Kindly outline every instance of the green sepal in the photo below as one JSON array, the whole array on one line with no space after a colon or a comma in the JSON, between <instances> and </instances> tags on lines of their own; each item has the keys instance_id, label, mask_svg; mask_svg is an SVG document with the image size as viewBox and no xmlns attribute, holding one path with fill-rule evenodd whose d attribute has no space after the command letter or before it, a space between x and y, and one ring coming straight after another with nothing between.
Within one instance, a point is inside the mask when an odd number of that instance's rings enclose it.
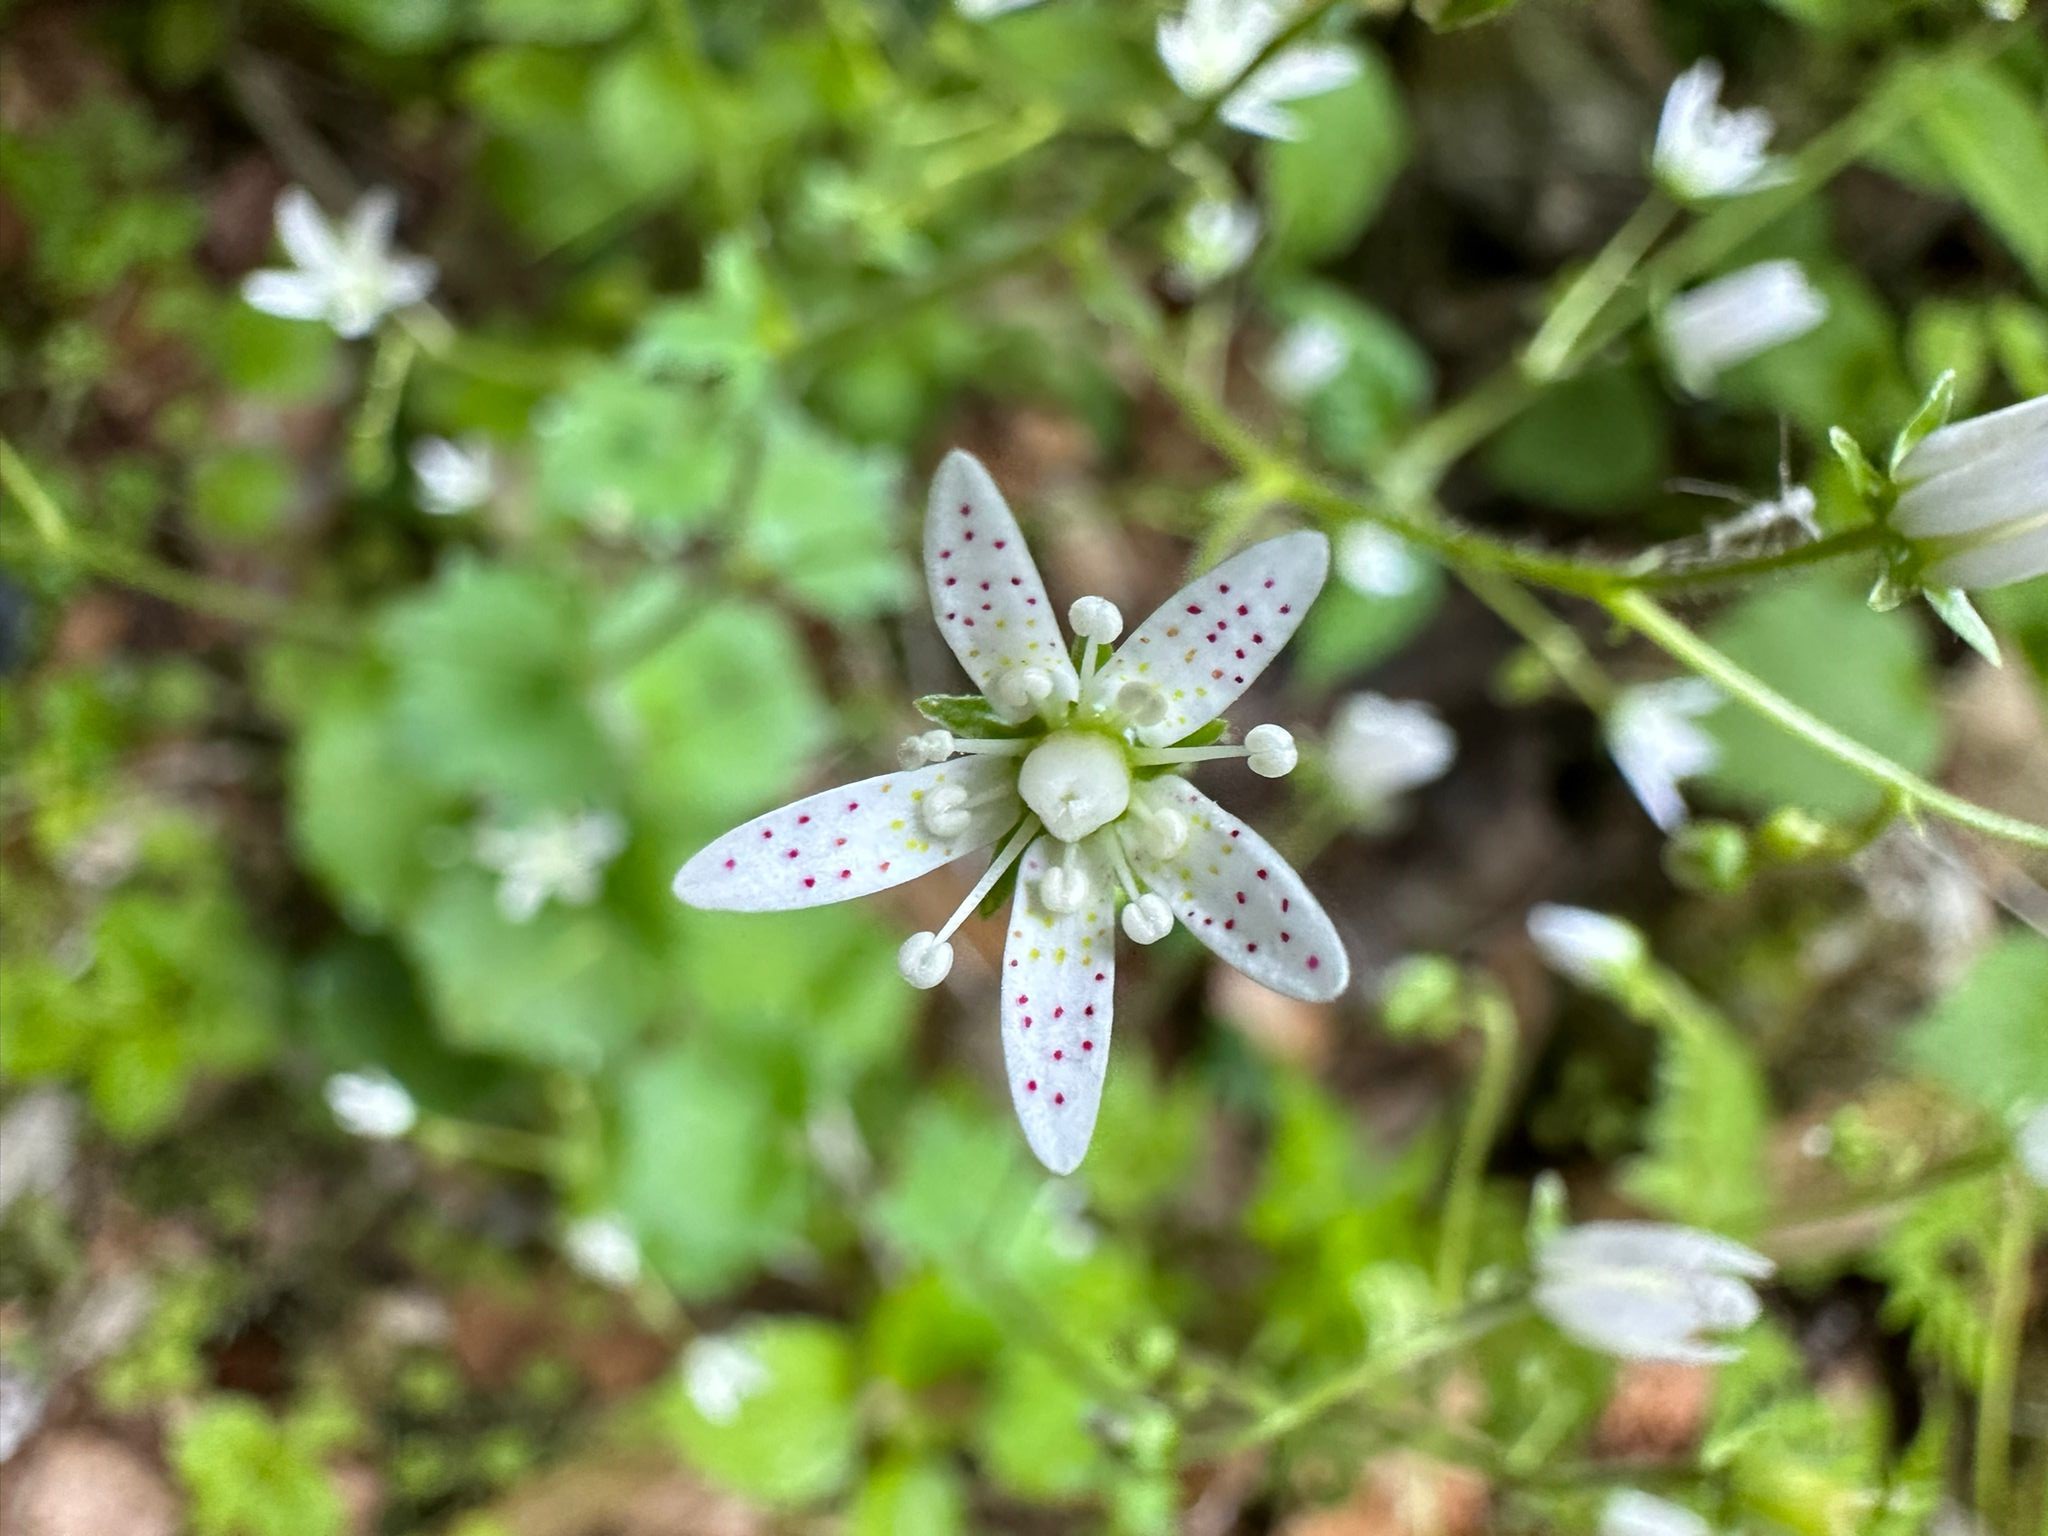
<instances>
[{"instance_id":1,"label":"green sepal","mask_svg":"<svg viewBox=\"0 0 2048 1536\"><path fill-rule=\"evenodd\" d=\"M1876 501L1884 487L1885 482L1868 459L1859 443L1846 429L1837 426L1830 429L1828 442L1848 474L1856 494L1867 503Z\"/></svg>"},{"instance_id":2,"label":"green sepal","mask_svg":"<svg viewBox=\"0 0 2048 1536\"><path fill-rule=\"evenodd\" d=\"M959 736L971 738L1012 737L1027 734L1024 727L1001 720L987 700L979 694L956 695L934 694L920 697L915 704L917 711L927 719Z\"/></svg>"},{"instance_id":3,"label":"green sepal","mask_svg":"<svg viewBox=\"0 0 2048 1536\"><path fill-rule=\"evenodd\" d=\"M1922 594L1930 606L1945 625L1974 650L1994 666L2002 666L2001 654L1995 637L1965 591L1954 588L1925 588Z\"/></svg>"},{"instance_id":4,"label":"green sepal","mask_svg":"<svg viewBox=\"0 0 2048 1536\"><path fill-rule=\"evenodd\" d=\"M1228 731L1228 722L1219 716L1170 745L1175 748L1198 747L1211 745L1221 741Z\"/></svg>"},{"instance_id":5,"label":"green sepal","mask_svg":"<svg viewBox=\"0 0 2048 1536\"><path fill-rule=\"evenodd\" d=\"M1016 888L1019 870L1023 861L1019 858L1013 861L984 896L976 909L976 915L985 919L993 916L1009 904Z\"/></svg>"},{"instance_id":6,"label":"green sepal","mask_svg":"<svg viewBox=\"0 0 2048 1536\"><path fill-rule=\"evenodd\" d=\"M1948 368L1936 378L1916 411L1895 438L1888 461L1888 473L1895 477L1904 458L1921 440L1946 423L1952 411L1956 392L1956 371Z\"/></svg>"}]
</instances>

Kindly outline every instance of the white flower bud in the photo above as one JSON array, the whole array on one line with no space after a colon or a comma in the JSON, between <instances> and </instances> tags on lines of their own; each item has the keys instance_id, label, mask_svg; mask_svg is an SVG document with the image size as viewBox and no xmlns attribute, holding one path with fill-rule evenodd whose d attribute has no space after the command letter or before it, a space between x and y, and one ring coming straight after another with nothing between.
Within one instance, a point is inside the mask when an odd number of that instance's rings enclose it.
<instances>
[{"instance_id":1,"label":"white flower bud","mask_svg":"<svg viewBox=\"0 0 2048 1536\"><path fill-rule=\"evenodd\" d=\"M929 930L912 934L899 948L898 959L899 972L908 983L920 989L929 989L941 983L951 970L954 954L952 946Z\"/></svg>"},{"instance_id":2,"label":"white flower bud","mask_svg":"<svg viewBox=\"0 0 2048 1536\"><path fill-rule=\"evenodd\" d=\"M350 1134L368 1139L387 1140L404 1136L417 1124L418 1109L411 1095L395 1078L378 1069L340 1073L327 1079L323 1094L337 1122Z\"/></svg>"},{"instance_id":3,"label":"white flower bud","mask_svg":"<svg viewBox=\"0 0 2048 1536\"><path fill-rule=\"evenodd\" d=\"M1285 728L1272 724L1262 724L1252 729L1245 738L1245 745L1248 750L1248 765L1255 773L1268 778L1282 777L1292 772L1299 760L1299 752L1293 737Z\"/></svg>"},{"instance_id":4,"label":"white flower bud","mask_svg":"<svg viewBox=\"0 0 2048 1536\"><path fill-rule=\"evenodd\" d=\"M1164 898L1155 893L1146 893L1124 906L1121 922L1124 932L1136 944L1149 945L1163 939L1172 930L1174 923L1173 911Z\"/></svg>"},{"instance_id":5,"label":"white flower bud","mask_svg":"<svg viewBox=\"0 0 2048 1536\"><path fill-rule=\"evenodd\" d=\"M1811 285L1797 260L1777 259L1757 263L1678 294L1669 300L1659 321L1665 349L1679 383L1695 396L1710 393L1719 374L1768 350L1806 334L1824 321L1830 308L1825 297Z\"/></svg>"},{"instance_id":6,"label":"white flower bud","mask_svg":"<svg viewBox=\"0 0 2048 1536\"><path fill-rule=\"evenodd\" d=\"M1602 989L1644 962L1648 953L1642 933L1632 925L1620 919L1590 909L1554 903L1540 903L1530 909L1526 921L1527 930L1547 966L1564 976L1593 989Z\"/></svg>"},{"instance_id":7,"label":"white flower bud","mask_svg":"<svg viewBox=\"0 0 2048 1536\"><path fill-rule=\"evenodd\" d=\"M1775 1267L1769 1259L1729 1239L1681 1225L1603 1220L1571 1228L1550 1240L1537 1255L1536 1306L1561 1330L1585 1346L1625 1359L1709 1363L1735 1358L1740 1350L1719 1336L1753 1324L1762 1309L1751 1283L1771 1276Z\"/></svg>"},{"instance_id":8,"label":"white flower bud","mask_svg":"<svg viewBox=\"0 0 2048 1536\"><path fill-rule=\"evenodd\" d=\"M1113 643L1122 632L1123 618L1117 606L1100 596L1086 596L1076 600L1068 610L1069 623L1075 634L1086 640L1105 645Z\"/></svg>"}]
</instances>

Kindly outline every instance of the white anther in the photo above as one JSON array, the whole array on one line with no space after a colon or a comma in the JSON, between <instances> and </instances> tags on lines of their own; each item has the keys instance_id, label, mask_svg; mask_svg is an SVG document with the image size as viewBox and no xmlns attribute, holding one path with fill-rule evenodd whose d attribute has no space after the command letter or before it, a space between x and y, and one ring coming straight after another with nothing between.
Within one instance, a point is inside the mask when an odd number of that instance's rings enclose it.
<instances>
[{"instance_id":1,"label":"white anther","mask_svg":"<svg viewBox=\"0 0 2048 1536\"><path fill-rule=\"evenodd\" d=\"M995 683L996 702L1014 712L1026 715L1033 712L1052 694L1053 684L1051 676L1043 669L1027 667L1004 673Z\"/></svg>"},{"instance_id":2,"label":"white anther","mask_svg":"<svg viewBox=\"0 0 2048 1536\"><path fill-rule=\"evenodd\" d=\"M940 762L953 755L955 749L953 734L945 729L935 729L906 737L899 747L898 756L899 765L906 770Z\"/></svg>"},{"instance_id":3,"label":"white anther","mask_svg":"<svg viewBox=\"0 0 2048 1536\"><path fill-rule=\"evenodd\" d=\"M941 839L957 836L966 831L971 821L965 791L956 786L948 785L932 790L923 802L921 818L927 831Z\"/></svg>"},{"instance_id":4,"label":"white anther","mask_svg":"<svg viewBox=\"0 0 2048 1536\"><path fill-rule=\"evenodd\" d=\"M1252 729L1245 738L1249 766L1255 773L1271 778L1284 777L1298 765L1299 753L1292 734L1279 725L1263 724Z\"/></svg>"},{"instance_id":5,"label":"white anther","mask_svg":"<svg viewBox=\"0 0 2048 1536\"><path fill-rule=\"evenodd\" d=\"M930 989L943 981L950 972L954 956L953 947L929 930L912 934L898 949L898 970L905 980L918 989Z\"/></svg>"},{"instance_id":6,"label":"white anther","mask_svg":"<svg viewBox=\"0 0 2048 1536\"><path fill-rule=\"evenodd\" d=\"M1186 846L1190 830L1187 818L1179 811L1169 808L1155 809L1143 825L1143 842L1148 854L1157 859L1169 859L1179 854Z\"/></svg>"},{"instance_id":7,"label":"white anther","mask_svg":"<svg viewBox=\"0 0 2048 1536\"><path fill-rule=\"evenodd\" d=\"M1130 681L1120 686L1115 699L1115 709L1130 725L1143 729L1158 724L1166 717L1168 703L1162 691L1153 684L1140 681Z\"/></svg>"},{"instance_id":8,"label":"white anther","mask_svg":"<svg viewBox=\"0 0 2048 1536\"><path fill-rule=\"evenodd\" d=\"M1080 869L1063 865L1054 865L1046 870L1039 880L1038 887L1039 904L1049 913L1064 914L1075 912L1089 900L1090 889L1086 874Z\"/></svg>"},{"instance_id":9,"label":"white anther","mask_svg":"<svg viewBox=\"0 0 2048 1536\"><path fill-rule=\"evenodd\" d=\"M1086 596L1075 600L1068 610L1069 624L1076 635L1085 640L1104 645L1114 642L1122 632L1123 620L1119 609L1108 600L1098 596Z\"/></svg>"},{"instance_id":10,"label":"white anther","mask_svg":"<svg viewBox=\"0 0 2048 1536\"><path fill-rule=\"evenodd\" d=\"M1174 927L1173 911L1164 898L1155 893L1145 893L1126 905L1122 911L1121 924L1126 935L1137 944L1148 945L1163 939Z\"/></svg>"}]
</instances>

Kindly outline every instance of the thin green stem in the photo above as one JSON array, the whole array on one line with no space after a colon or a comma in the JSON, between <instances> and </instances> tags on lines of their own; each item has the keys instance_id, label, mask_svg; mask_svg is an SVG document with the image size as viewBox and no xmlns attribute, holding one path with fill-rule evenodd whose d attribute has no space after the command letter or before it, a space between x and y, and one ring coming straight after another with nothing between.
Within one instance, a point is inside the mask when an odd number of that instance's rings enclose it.
<instances>
[{"instance_id":1,"label":"thin green stem","mask_svg":"<svg viewBox=\"0 0 2048 1536\"><path fill-rule=\"evenodd\" d=\"M1973 1456L1973 1489L1977 1514L1991 1530L2007 1529L2011 1514L2011 1441L2019 1359L2032 1277L2033 1193L2020 1173L2016 1169L2006 1173L2003 1219L1996 1255Z\"/></svg>"},{"instance_id":2,"label":"thin green stem","mask_svg":"<svg viewBox=\"0 0 2048 1536\"><path fill-rule=\"evenodd\" d=\"M1677 206L1653 191L1566 289L1524 351L1521 368L1533 381L1544 382L1556 377L1571 362L1586 331L1626 285L1658 239L1671 225L1678 213Z\"/></svg>"},{"instance_id":3,"label":"thin green stem","mask_svg":"<svg viewBox=\"0 0 2048 1536\"><path fill-rule=\"evenodd\" d=\"M1602 604L1618 621L1644 636L1692 671L1717 683L1730 697L1807 742L1843 766L1895 792L1906 807L1923 809L1975 830L2032 847L2048 849L2048 828L1984 807L1937 786L1816 717L1770 687L1685 626L1644 593L1623 591L1601 598Z\"/></svg>"},{"instance_id":4,"label":"thin green stem","mask_svg":"<svg viewBox=\"0 0 2048 1536\"><path fill-rule=\"evenodd\" d=\"M1627 586L1644 591L1692 590L1809 568L1849 555L1875 550L1883 542L1883 530L1874 523L1863 523L1787 549L1768 554L1687 565L1644 566L1628 575Z\"/></svg>"},{"instance_id":5,"label":"thin green stem","mask_svg":"<svg viewBox=\"0 0 2048 1536\"><path fill-rule=\"evenodd\" d=\"M1481 1033L1481 1059L1470 1105L1459 1136L1446 1195L1436 1266L1436 1292L1442 1306L1456 1305L1464 1296L1483 1191L1485 1169L1504 1116L1513 1082L1518 1030L1512 1006L1501 992L1489 987L1481 989L1474 1001L1473 1025Z\"/></svg>"}]
</instances>

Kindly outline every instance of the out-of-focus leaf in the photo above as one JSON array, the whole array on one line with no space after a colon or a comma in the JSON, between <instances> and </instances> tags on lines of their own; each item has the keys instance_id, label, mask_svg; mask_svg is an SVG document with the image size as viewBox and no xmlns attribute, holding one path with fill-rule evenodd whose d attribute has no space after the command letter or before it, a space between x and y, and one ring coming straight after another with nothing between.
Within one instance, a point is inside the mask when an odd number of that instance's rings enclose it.
<instances>
[{"instance_id":1,"label":"out-of-focus leaf","mask_svg":"<svg viewBox=\"0 0 2048 1536\"><path fill-rule=\"evenodd\" d=\"M1519 0L1417 0L1416 11L1436 31L1452 31L1500 17L1516 4Z\"/></svg>"},{"instance_id":2,"label":"out-of-focus leaf","mask_svg":"<svg viewBox=\"0 0 2048 1536\"><path fill-rule=\"evenodd\" d=\"M1265 184L1272 250L1294 262L1311 262L1335 255L1350 247L1371 222L1408 154L1408 128L1396 81L1378 51L1360 47L1361 74L1354 81L1327 93L1289 104L1287 110L1299 119L1302 131L1298 140L1269 142L1265 150Z\"/></svg>"},{"instance_id":3,"label":"out-of-focus leaf","mask_svg":"<svg viewBox=\"0 0 2048 1536\"><path fill-rule=\"evenodd\" d=\"M911 592L911 579L891 537L899 466L890 455L857 450L834 440L801 416L785 410L767 424L749 513L740 542L741 554L810 609L828 619L846 622L901 606Z\"/></svg>"},{"instance_id":4,"label":"out-of-focus leaf","mask_svg":"<svg viewBox=\"0 0 2048 1536\"><path fill-rule=\"evenodd\" d=\"M825 1322L805 1319L764 1320L719 1337L718 1346L736 1351L745 1389L727 1397L691 1390L687 1354L682 1382L668 1396L663 1415L687 1460L714 1480L754 1499L774 1505L804 1504L829 1496L844 1486L853 1471L857 1446L853 1355L841 1331Z\"/></svg>"},{"instance_id":5,"label":"out-of-focus leaf","mask_svg":"<svg viewBox=\"0 0 2048 1536\"><path fill-rule=\"evenodd\" d=\"M460 0L299 0L301 6L381 51L397 54L422 52L448 43L456 28Z\"/></svg>"},{"instance_id":6,"label":"out-of-focus leaf","mask_svg":"<svg viewBox=\"0 0 2048 1536\"><path fill-rule=\"evenodd\" d=\"M643 196L673 188L687 180L700 160L698 119L691 102L696 82L671 45L660 42L639 44L619 52L603 66L593 82L590 99L591 127L601 154L623 184Z\"/></svg>"},{"instance_id":7,"label":"out-of-focus leaf","mask_svg":"<svg viewBox=\"0 0 2048 1536\"><path fill-rule=\"evenodd\" d=\"M2048 1103L2048 941L2029 931L2015 930L1980 957L1961 983L1934 1004L1907 1035L1909 1060L1979 1104L2000 1113L2034 1102Z\"/></svg>"},{"instance_id":8,"label":"out-of-focus leaf","mask_svg":"<svg viewBox=\"0 0 2048 1536\"><path fill-rule=\"evenodd\" d=\"M192 514L201 531L225 542L247 542L271 533L286 513L292 486L292 472L281 456L255 448L232 448L202 458L194 467L191 490Z\"/></svg>"},{"instance_id":9,"label":"out-of-focus leaf","mask_svg":"<svg viewBox=\"0 0 2048 1536\"><path fill-rule=\"evenodd\" d=\"M1928 88L1920 119L1926 136L1953 182L2032 274L2037 286L2048 292L2048 198L2041 189L2048 184L2048 122L2044 122L2037 86L2033 95L2013 81L1998 62L1971 60L1950 64Z\"/></svg>"},{"instance_id":10,"label":"out-of-focus leaf","mask_svg":"<svg viewBox=\"0 0 2048 1536\"><path fill-rule=\"evenodd\" d=\"M870 1473L861 1488L852 1513L850 1536L952 1536L966 1529L967 1496L959 1473L943 1460L898 1458L882 1463Z\"/></svg>"},{"instance_id":11,"label":"out-of-focus leaf","mask_svg":"<svg viewBox=\"0 0 2048 1536\"><path fill-rule=\"evenodd\" d=\"M1337 579L1327 586L1307 618L1296 644L1295 667L1306 685L1324 689L1354 677L1395 652L1421 630L1440 606L1445 585L1441 566L1417 552L1415 582L1407 591L1391 596L1366 595Z\"/></svg>"},{"instance_id":12,"label":"out-of-focus leaf","mask_svg":"<svg viewBox=\"0 0 2048 1536\"><path fill-rule=\"evenodd\" d=\"M562 45L598 42L622 32L641 12L644 0L580 0L569 6L554 0L480 0L475 25L478 31L494 39Z\"/></svg>"},{"instance_id":13,"label":"out-of-focus leaf","mask_svg":"<svg viewBox=\"0 0 2048 1536\"><path fill-rule=\"evenodd\" d=\"M313 715L297 739L291 761L291 828L304 859L327 883L343 908L360 922L388 922L425 881L434 830L457 808L448 793L423 782L399 748L381 694L355 698L337 693Z\"/></svg>"},{"instance_id":14,"label":"out-of-focus leaf","mask_svg":"<svg viewBox=\"0 0 2048 1536\"><path fill-rule=\"evenodd\" d=\"M329 1448L326 1435L310 1432L306 1421L277 1421L251 1398L224 1395L201 1406L179 1424L172 1454L177 1473L190 1495L194 1536L339 1536L345 1528L343 1504L320 1459Z\"/></svg>"},{"instance_id":15,"label":"out-of-focus leaf","mask_svg":"<svg viewBox=\"0 0 2048 1536\"><path fill-rule=\"evenodd\" d=\"M1537 404L1506 427L1482 456L1487 475L1502 489L1566 511L1603 513L1637 505L1656 491L1668 471L1669 429L1661 399L1639 369L1620 366L1596 369L1547 390Z\"/></svg>"},{"instance_id":16,"label":"out-of-focus leaf","mask_svg":"<svg viewBox=\"0 0 2048 1536\"><path fill-rule=\"evenodd\" d=\"M1018 1348L1006 1352L999 1363L991 1396L978 1425L979 1452L989 1474L999 1486L1020 1497L1052 1501L1082 1494L1106 1480L1111 1464L1094 1421L1104 1405L1083 1376L1039 1351Z\"/></svg>"},{"instance_id":17,"label":"out-of-focus leaf","mask_svg":"<svg viewBox=\"0 0 2048 1536\"><path fill-rule=\"evenodd\" d=\"M615 533L640 524L673 535L702 523L734 486L744 428L714 393L650 379L613 366L593 371L540 409L536 421L542 498L552 511Z\"/></svg>"}]
</instances>

